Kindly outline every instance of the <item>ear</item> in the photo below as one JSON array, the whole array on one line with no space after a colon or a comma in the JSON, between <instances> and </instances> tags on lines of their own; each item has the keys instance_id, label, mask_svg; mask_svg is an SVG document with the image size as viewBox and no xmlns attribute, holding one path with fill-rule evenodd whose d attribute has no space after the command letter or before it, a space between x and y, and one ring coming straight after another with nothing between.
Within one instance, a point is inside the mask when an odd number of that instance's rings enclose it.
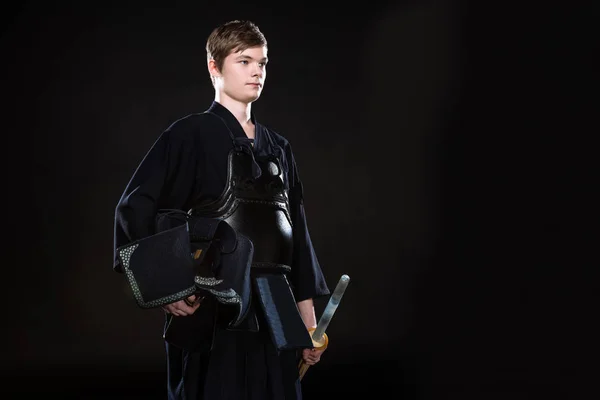
<instances>
[{"instance_id":1,"label":"ear","mask_svg":"<svg viewBox=\"0 0 600 400\"><path fill-rule=\"evenodd\" d=\"M218 68L214 59L210 59L208 62L208 70L211 76L211 77L215 78L220 76L221 74Z\"/></svg>"}]
</instances>

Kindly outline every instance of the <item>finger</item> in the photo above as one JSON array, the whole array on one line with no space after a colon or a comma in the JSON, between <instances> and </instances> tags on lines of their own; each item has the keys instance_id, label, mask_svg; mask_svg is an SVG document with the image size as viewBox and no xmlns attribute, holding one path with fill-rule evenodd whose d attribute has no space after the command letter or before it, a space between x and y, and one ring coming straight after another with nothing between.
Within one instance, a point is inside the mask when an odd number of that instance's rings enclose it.
<instances>
[{"instance_id":1,"label":"finger","mask_svg":"<svg viewBox=\"0 0 600 400\"><path fill-rule=\"evenodd\" d=\"M176 303L173 304L173 305L178 311L183 312L187 315L192 313L196 310L191 306L189 306L187 305L185 300L181 300Z\"/></svg>"},{"instance_id":2,"label":"finger","mask_svg":"<svg viewBox=\"0 0 600 400\"><path fill-rule=\"evenodd\" d=\"M183 316L187 315L185 308L184 310L185 304L184 306L183 301L178 301L180 302L170 304L166 306L172 315L177 316Z\"/></svg>"},{"instance_id":3,"label":"finger","mask_svg":"<svg viewBox=\"0 0 600 400\"><path fill-rule=\"evenodd\" d=\"M187 306L192 307L195 305L196 297L195 295L192 295L184 299L183 300L183 301Z\"/></svg>"},{"instance_id":4,"label":"finger","mask_svg":"<svg viewBox=\"0 0 600 400\"><path fill-rule=\"evenodd\" d=\"M175 314L173 313L174 309L169 305L168 305L164 307L163 306L163 310L168 314Z\"/></svg>"},{"instance_id":5,"label":"finger","mask_svg":"<svg viewBox=\"0 0 600 400\"><path fill-rule=\"evenodd\" d=\"M185 314L183 315L188 315L193 314L196 308L188 306L180 306L178 310L183 313Z\"/></svg>"}]
</instances>

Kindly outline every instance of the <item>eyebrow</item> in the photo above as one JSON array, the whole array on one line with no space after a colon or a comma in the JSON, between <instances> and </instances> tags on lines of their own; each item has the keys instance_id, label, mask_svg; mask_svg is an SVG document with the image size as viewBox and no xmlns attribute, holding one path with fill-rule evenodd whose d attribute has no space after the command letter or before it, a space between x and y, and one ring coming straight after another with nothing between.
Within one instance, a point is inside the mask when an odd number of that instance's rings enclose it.
<instances>
[{"instance_id":1,"label":"eyebrow","mask_svg":"<svg viewBox=\"0 0 600 400\"><path fill-rule=\"evenodd\" d=\"M236 58L238 59L248 59L252 60L254 59L250 56L246 55L241 55ZM266 57L265 57L260 60L260 61L264 62L268 62L268 58Z\"/></svg>"}]
</instances>

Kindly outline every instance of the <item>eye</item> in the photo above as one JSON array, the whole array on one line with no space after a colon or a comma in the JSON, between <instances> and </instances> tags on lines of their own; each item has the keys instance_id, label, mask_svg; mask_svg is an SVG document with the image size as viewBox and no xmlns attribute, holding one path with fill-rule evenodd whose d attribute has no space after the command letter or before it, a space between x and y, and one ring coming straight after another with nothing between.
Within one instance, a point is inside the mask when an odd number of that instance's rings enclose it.
<instances>
[{"instance_id":1,"label":"eye","mask_svg":"<svg viewBox=\"0 0 600 400\"><path fill-rule=\"evenodd\" d=\"M246 60L242 60L239 62L245 65L248 64L248 61Z\"/></svg>"},{"instance_id":2,"label":"eye","mask_svg":"<svg viewBox=\"0 0 600 400\"><path fill-rule=\"evenodd\" d=\"M266 67L267 62L266 64L266 62L261 62L260 61L259 66L262 68Z\"/></svg>"}]
</instances>

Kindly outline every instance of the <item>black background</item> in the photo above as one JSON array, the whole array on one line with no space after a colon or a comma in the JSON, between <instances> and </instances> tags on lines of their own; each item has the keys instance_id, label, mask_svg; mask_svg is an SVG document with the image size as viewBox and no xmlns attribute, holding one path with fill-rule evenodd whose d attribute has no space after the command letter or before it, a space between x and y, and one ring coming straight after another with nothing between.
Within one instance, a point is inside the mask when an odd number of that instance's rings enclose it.
<instances>
[{"instance_id":1,"label":"black background","mask_svg":"<svg viewBox=\"0 0 600 400\"><path fill-rule=\"evenodd\" d=\"M320 364L310 368L303 382L306 399L338 399L353 395L376 397L383 391L404 399L488 399L595 398L598 373L597 264L592 252L597 246L592 196L597 182L591 175L595 153L587 138L597 134L597 66L592 58L598 47L595 10L542 3L530 6L472 1L409 1L330 5L321 2L295 4L177 1L158 3L71 2L60 5L26 2L6 6L2 14L2 80L4 123L4 195L8 254L3 264L4 309L2 371L2 390L18 399L27 394L59 394L66 398L166 398L161 311L138 310L122 276L111 271L114 206L137 164L160 133L177 118L207 109L214 95L206 69L204 42L214 26L231 19L253 19L268 38L270 60L265 91L253 108L259 120L287 137L293 145L304 186L309 228L327 280L332 290L343 273L352 279L328 330L330 345ZM317 302L318 317L327 299Z\"/></svg>"}]
</instances>

